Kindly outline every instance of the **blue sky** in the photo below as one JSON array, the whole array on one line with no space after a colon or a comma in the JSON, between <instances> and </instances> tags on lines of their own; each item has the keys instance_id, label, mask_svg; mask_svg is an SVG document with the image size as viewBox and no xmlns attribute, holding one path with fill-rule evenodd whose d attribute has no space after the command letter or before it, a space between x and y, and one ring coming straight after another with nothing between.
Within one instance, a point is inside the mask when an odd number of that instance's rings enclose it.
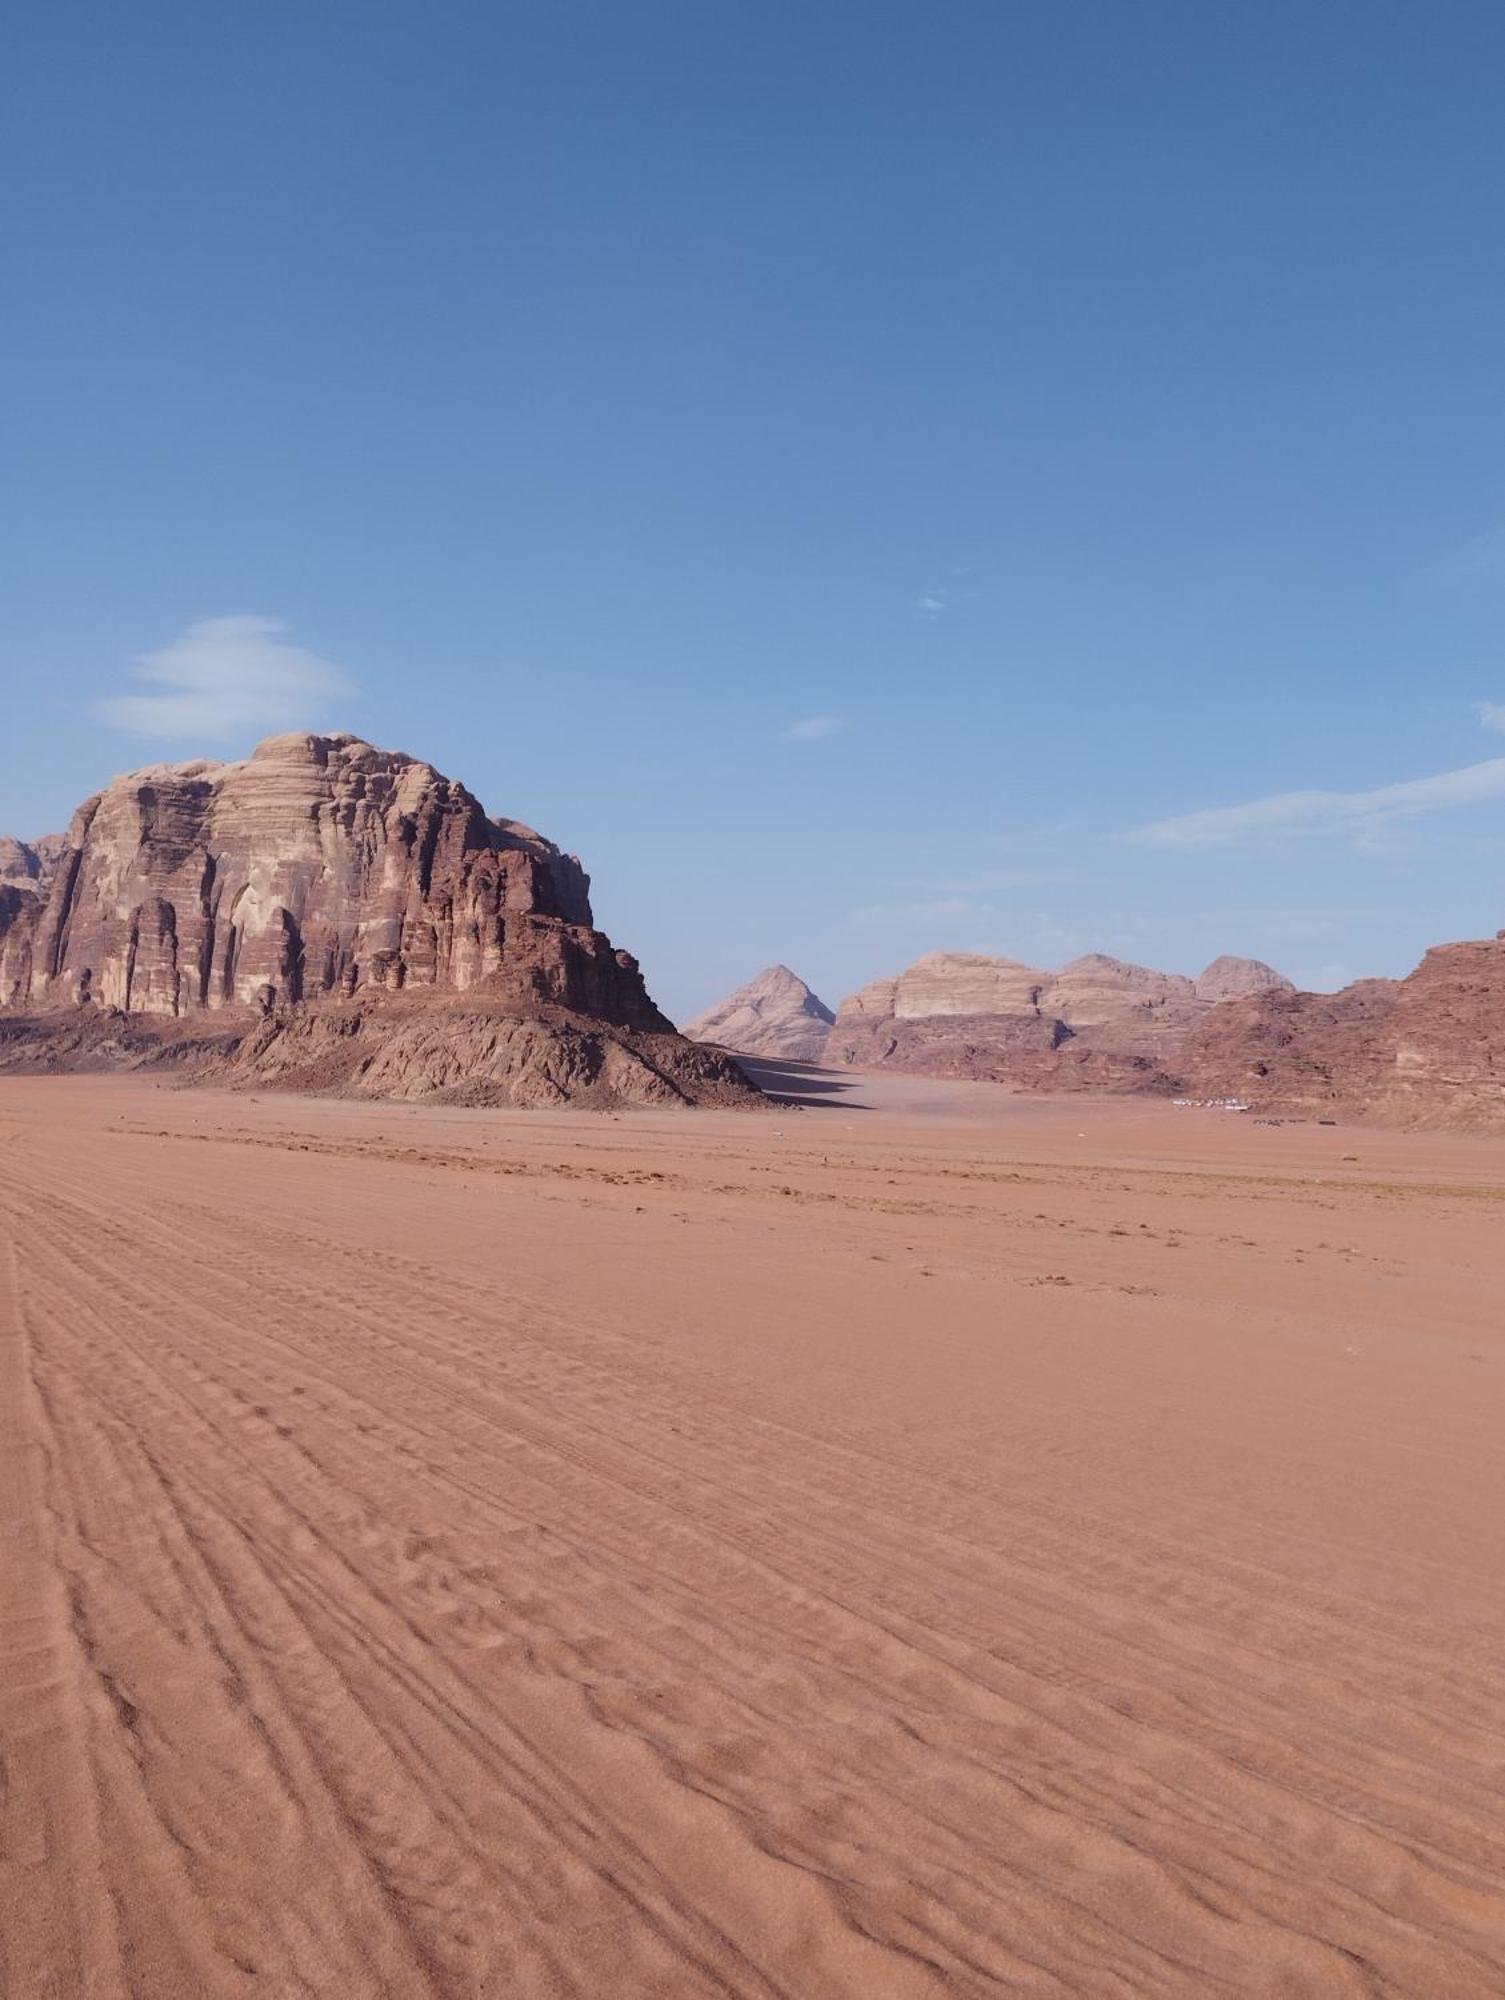
<instances>
[{"instance_id":1,"label":"blue sky","mask_svg":"<svg viewBox=\"0 0 1505 2000\"><path fill-rule=\"evenodd\" d=\"M641 957L657 997L681 1016L778 958L833 998L930 948L990 949L1050 964L1092 947L1187 971L1223 950L1260 954L1310 984L1407 969L1427 943L1505 925L1505 8L1457 4L884 4L884 0L553 0L551 5L68 5L12 19L1 124L5 479L0 497L0 659L12 689L0 751L0 829L39 834L113 772L169 755L235 754L275 726L326 722L423 755L583 855L604 927Z\"/></svg>"}]
</instances>

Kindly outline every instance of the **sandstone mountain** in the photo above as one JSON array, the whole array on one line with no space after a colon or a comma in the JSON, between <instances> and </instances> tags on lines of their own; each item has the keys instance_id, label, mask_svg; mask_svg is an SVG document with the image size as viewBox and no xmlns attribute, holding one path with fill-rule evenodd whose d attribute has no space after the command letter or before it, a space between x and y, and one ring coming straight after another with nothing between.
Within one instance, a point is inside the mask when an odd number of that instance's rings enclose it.
<instances>
[{"instance_id":1,"label":"sandstone mountain","mask_svg":"<svg viewBox=\"0 0 1505 2000\"><path fill-rule=\"evenodd\" d=\"M1433 947L1407 978L1362 980L1333 995L1284 991L1261 993L1214 1008L1199 1022L1184 1055L1186 1083L1200 1095L1235 1095L1272 1108L1306 1113L1358 1113L1412 1125L1489 1128L1505 1127L1505 932L1492 939Z\"/></svg>"},{"instance_id":2,"label":"sandstone mountain","mask_svg":"<svg viewBox=\"0 0 1505 2000\"><path fill-rule=\"evenodd\" d=\"M1197 998L1210 1002L1247 997L1266 992L1291 992L1295 990L1291 981L1276 973L1262 961L1242 957L1223 955L1212 961L1194 981Z\"/></svg>"},{"instance_id":3,"label":"sandstone mountain","mask_svg":"<svg viewBox=\"0 0 1505 2000\"><path fill-rule=\"evenodd\" d=\"M835 1016L798 975L781 964L769 968L688 1023L682 1031L688 1038L754 1056L801 1061L819 1061Z\"/></svg>"},{"instance_id":4,"label":"sandstone mountain","mask_svg":"<svg viewBox=\"0 0 1505 2000\"><path fill-rule=\"evenodd\" d=\"M266 740L243 762L156 765L118 779L78 809L66 837L0 849L0 1063L60 1066L173 1062L186 1073L256 1076L315 1088L472 1101L548 1103L580 1098L657 1102L756 1097L732 1061L682 1039L649 999L636 962L593 928L586 875L577 860L517 821L488 817L474 796L424 762L344 735L289 734Z\"/></svg>"},{"instance_id":5,"label":"sandstone mountain","mask_svg":"<svg viewBox=\"0 0 1505 2000\"><path fill-rule=\"evenodd\" d=\"M1289 981L1258 961L1219 958L1196 981L1090 953L1053 973L1008 959L967 953L933 953L893 977L876 981L842 1003L825 1047L826 1061L857 1067L887 1065L934 1075L989 1078L1031 1088L1175 1088L1182 1052L1202 1020L1232 996L1293 990Z\"/></svg>"},{"instance_id":6,"label":"sandstone mountain","mask_svg":"<svg viewBox=\"0 0 1505 2000\"><path fill-rule=\"evenodd\" d=\"M843 1002L827 1043L825 1061L865 1068L885 1065L935 1075L986 1078L1033 1090L1099 1089L1238 1099L1263 1110L1293 1115L1355 1115L1414 1125L1505 1129L1505 932L1494 940L1440 945L1404 980L1363 980L1335 994L1304 993L1259 961L1220 957L1193 981L1091 954L1053 974L974 954L932 953L893 978L879 980Z\"/></svg>"}]
</instances>

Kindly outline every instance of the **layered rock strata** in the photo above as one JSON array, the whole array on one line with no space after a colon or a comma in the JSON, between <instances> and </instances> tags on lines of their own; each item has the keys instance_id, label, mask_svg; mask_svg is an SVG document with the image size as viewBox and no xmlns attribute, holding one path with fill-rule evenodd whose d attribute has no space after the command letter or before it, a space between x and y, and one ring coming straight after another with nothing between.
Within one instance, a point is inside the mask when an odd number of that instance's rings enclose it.
<instances>
[{"instance_id":1,"label":"layered rock strata","mask_svg":"<svg viewBox=\"0 0 1505 2000\"><path fill-rule=\"evenodd\" d=\"M891 1066L934 1075L986 1078L1030 1088L1174 1089L1179 1085L1181 1053L1199 1022L1229 994L1290 990L1290 982L1257 960L1218 959L1196 980L1089 953L1053 973L1009 959L964 953L934 953L921 958L899 975L874 982L842 1003L825 1047L825 1061L855 1067Z\"/></svg>"},{"instance_id":2,"label":"layered rock strata","mask_svg":"<svg viewBox=\"0 0 1505 2000\"><path fill-rule=\"evenodd\" d=\"M1493 940L1438 945L1406 979L1366 979L1333 994L1303 993L1259 961L1220 957L1193 981L1092 954L1053 974L974 954L935 954L843 1001L827 1043L825 1061L859 1067L890 1066L932 1075L985 1078L1031 1090L1144 1090L1205 1100L1233 1100L1285 1116L1356 1116L1415 1126L1505 1130L1505 932Z\"/></svg>"},{"instance_id":3,"label":"layered rock strata","mask_svg":"<svg viewBox=\"0 0 1505 2000\"><path fill-rule=\"evenodd\" d=\"M519 822L488 816L468 790L421 761L347 736L298 733L271 738L241 762L156 765L118 779L82 806L62 839L0 849L0 1001L12 1016L0 1041L0 1058L47 1063L172 1060L184 1065L328 1079L332 1087L368 1089L396 1074L378 1044L448 1037L452 1060L414 1057L403 1069L410 1088L533 1102L613 1094L639 1099L755 1095L732 1064L691 1049L649 999L636 962L593 927L588 879L576 859ZM476 1021L512 1021L490 1044ZM463 1030L453 1002L471 1000ZM434 1003L428 1030L420 1028L425 1000ZM360 1045L351 1066L332 1056ZM210 1031L222 1015L230 1038Z\"/></svg>"},{"instance_id":4,"label":"layered rock strata","mask_svg":"<svg viewBox=\"0 0 1505 2000\"><path fill-rule=\"evenodd\" d=\"M1453 943L1431 948L1414 971L1402 980L1366 979L1331 995L1291 991L1260 994L1215 1008L1199 1025L1183 1059L1187 1086L1200 1095L1231 1095L1291 1113L1368 1115L1412 1126L1505 1129L1505 932L1490 940Z\"/></svg>"}]
</instances>

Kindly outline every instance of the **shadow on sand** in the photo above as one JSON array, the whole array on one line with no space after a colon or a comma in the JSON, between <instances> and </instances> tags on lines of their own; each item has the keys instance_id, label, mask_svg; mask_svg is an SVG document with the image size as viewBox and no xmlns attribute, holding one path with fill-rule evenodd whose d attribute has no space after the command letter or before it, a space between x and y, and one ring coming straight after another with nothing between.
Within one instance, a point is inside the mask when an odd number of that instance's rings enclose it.
<instances>
[{"instance_id":1,"label":"shadow on sand","mask_svg":"<svg viewBox=\"0 0 1505 2000\"><path fill-rule=\"evenodd\" d=\"M763 1058L735 1053L735 1060L748 1076L773 1102L793 1107L852 1110L866 1107L848 1101L852 1093L860 1088L861 1079L850 1074L823 1068L816 1064L784 1059Z\"/></svg>"}]
</instances>

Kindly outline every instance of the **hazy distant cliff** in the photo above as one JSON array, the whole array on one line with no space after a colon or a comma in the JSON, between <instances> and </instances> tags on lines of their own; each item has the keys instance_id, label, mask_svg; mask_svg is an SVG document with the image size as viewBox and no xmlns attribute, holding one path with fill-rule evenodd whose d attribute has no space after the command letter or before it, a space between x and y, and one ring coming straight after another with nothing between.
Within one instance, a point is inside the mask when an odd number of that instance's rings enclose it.
<instances>
[{"instance_id":1,"label":"hazy distant cliff","mask_svg":"<svg viewBox=\"0 0 1505 2000\"><path fill-rule=\"evenodd\" d=\"M858 1067L884 1064L936 1074L988 1077L1038 1088L1174 1086L1173 1066L1183 1044L1202 1017L1231 994L1290 989L1290 982L1259 961L1221 958L1196 979L1133 965L1099 953L1082 956L1055 973L1009 959L969 953L934 953L921 958L897 976L876 981L842 1002L826 1044L826 1060Z\"/></svg>"},{"instance_id":2,"label":"hazy distant cliff","mask_svg":"<svg viewBox=\"0 0 1505 2000\"><path fill-rule=\"evenodd\" d=\"M1363 980L1335 994L1304 993L1260 961L1223 957L1193 980L1091 954L1054 973L979 954L935 953L843 1001L825 1047L825 1061L862 1068L889 1066L935 1075L985 1078L1031 1090L1099 1089L1239 1099L1288 1113L1348 1112L1416 1124L1505 1127L1505 938L1437 946L1405 980Z\"/></svg>"}]
</instances>

